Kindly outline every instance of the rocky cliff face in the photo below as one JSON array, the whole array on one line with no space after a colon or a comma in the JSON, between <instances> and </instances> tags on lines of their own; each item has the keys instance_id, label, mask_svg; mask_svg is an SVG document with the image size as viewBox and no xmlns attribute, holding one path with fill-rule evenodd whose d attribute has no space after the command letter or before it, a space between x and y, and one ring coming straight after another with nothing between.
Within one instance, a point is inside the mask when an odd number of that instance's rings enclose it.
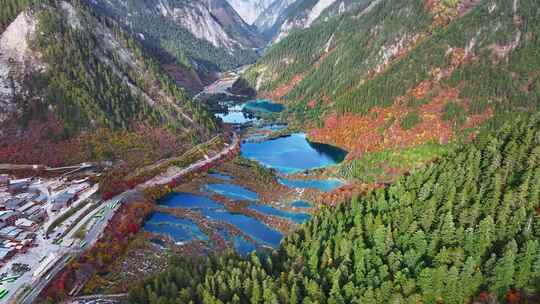
<instances>
[{"instance_id":1,"label":"rocky cliff face","mask_svg":"<svg viewBox=\"0 0 540 304\"><path fill-rule=\"evenodd\" d=\"M230 5L234 8L247 24L253 25L255 21L275 0L227 0Z\"/></svg>"},{"instance_id":2,"label":"rocky cliff face","mask_svg":"<svg viewBox=\"0 0 540 304\"><path fill-rule=\"evenodd\" d=\"M24 11L7 28L0 36L0 123L5 121L22 110L15 102L16 96L22 96L27 94L23 86L26 75L39 69L42 65L39 59L40 54L31 50L28 41L34 39L36 30L37 21L34 15Z\"/></svg>"}]
</instances>

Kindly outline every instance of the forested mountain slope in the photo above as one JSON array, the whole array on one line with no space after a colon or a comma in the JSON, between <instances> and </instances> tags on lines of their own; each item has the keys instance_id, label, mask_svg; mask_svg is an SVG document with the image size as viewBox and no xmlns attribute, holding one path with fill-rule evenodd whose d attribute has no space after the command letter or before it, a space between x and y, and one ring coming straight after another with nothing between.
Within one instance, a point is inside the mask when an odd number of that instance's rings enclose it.
<instances>
[{"instance_id":1,"label":"forested mountain slope","mask_svg":"<svg viewBox=\"0 0 540 304\"><path fill-rule=\"evenodd\" d=\"M519 303L537 303L540 283L540 116L529 119L513 119L496 133L480 135L475 143L458 148L438 161L399 179L392 185L333 208L326 208L283 241L277 253L267 257L252 256L246 259L229 256L195 262L178 259L170 270L139 286L134 287L129 298L130 303L413 303Z\"/></svg>"},{"instance_id":2,"label":"forested mountain slope","mask_svg":"<svg viewBox=\"0 0 540 304\"><path fill-rule=\"evenodd\" d=\"M181 85L197 90L215 79L214 73L218 71L224 71L252 62L258 57L257 49L263 46L263 41L256 32L247 24L225 0L152 0L148 1L138 0L133 1L115 0L110 1L100 0L85 1L116 20L144 45L155 53L162 64Z\"/></svg>"},{"instance_id":3,"label":"forested mountain slope","mask_svg":"<svg viewBox=\"0 0 540 304\"><path fill-rule=\"evenodd\" d=\"M415 0L410 1L380 0L302 31L291 34L288 38L273 46L259 62L248 71L249 81L266 95L290 104L297 121L316 127L310 135L313 140L333 143L352 151L351 157L359 157L368 152L409 147L430 142L444 143L477 127L486 121L497 122L499 117L509 113L536 111L538 106L540 60L539 45L540 26L536 21L540 16L540 9L534 0L429 1Z\"/></svg>"},{"instance_id":4,"label":"forested mountain slope","mask_svg":"<svg viewBox=\"0 0 540 304\"><path fill-rule=\"evenodd\" d=\"M166 128L171 135L190 146L192 139L205 140L216 128L213 118L204 108L188 99L185 94L161 69L159 63L146 53L137 41L124 32L112 21L76 1L39 1L44 3L22 11L16 18L12 15L8 19L13 20L0 37L0 103L2 130L0 148L0 156L4 162L44 162L63 163L70 157L77 155L91 160L94 155L85 155L87 144L69 140L83 134L87 135L99 129L114 131L132 131L142 125L152 128Z\"/></svg>"}]
</instances>

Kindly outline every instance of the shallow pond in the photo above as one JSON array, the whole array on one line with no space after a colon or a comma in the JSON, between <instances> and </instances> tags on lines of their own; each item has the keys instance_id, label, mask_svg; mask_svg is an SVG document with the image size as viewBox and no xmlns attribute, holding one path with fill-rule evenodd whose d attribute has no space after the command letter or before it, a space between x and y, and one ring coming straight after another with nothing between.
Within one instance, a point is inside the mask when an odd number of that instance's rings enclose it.
<instances>
[{"instance_id":1,"label":"shallow pond","mask_svg":"<svg viewBox=\"0 0 540 304\"><path fill-rule=\"evenodd\" d=\"M303 223L310 219L311 216L309 214L305 213L289 212L278 209L268 205L254 204L250 204L249 208L265 214L280 217L285 218L299 224Z\"/></svg>"},{"instance_id":2,"label":"shallow pond","mask_svg":"<svg viewBox=\"0 0 540 304\"><path fill-rule=\"evenodd\" d=\"M343 182L337 179L317 180L297 180L285 178L279 178L279 182L288 187L293 188L308 188L318 190L324 192L330 192L339 187L343 185Z\"/></svg>"},{"instance_id":3,"label":"shallow pond","mask_svg":"<svg viewBox=\"0 0 540 304\"><path fill-rule=\"evenodd\" d=\"M265 99L261 99L259 100L255 100L247 102L244 106L243 109L244 110L255 112L277 113L281 112L284 110L284 106L282 104L274 103L272 101Z\"/></svg>"},{"instance_id":4,"label":"shallow pond","mask_svg":"<svg viewBox=\"0 0 540 304\"><path fill-rule=\"evenodd\" d=\"M224 229L219 229L218 232L224 239L232 243L236 251L242 255L246 255L250 253L255 250L256 250L256 246L252 243L246 240L244 237L240 236L231 236L231 235L228 231Z\"/></svg>"},{"instance_id":5,"label":"shallow pond","mask_svg":"<svg viewBox=\"0 0 540 304\"><path fill-rule=\"evenodd\" d=\"M317 144L309 142L304 133L295 133L288 136L261 142L253 142L243 143L241 147L241 153L244 157L258 161L268 167L273 168L282 173L288 174L310 169L320 168L337 164L344 160L347 152L338 148L322 144Z\"/></svg>"},{"instance_id":6,"label":"shallow pond","mask_svg":"<svg viewBox=\"0 0 540 304\"><path fill-rule=\"evenodd\" d=\"M208 190L233 200L239 200L254 201L258 200L258 194L241 186L233 184L208 184L204 186L204 189Z\"/></svg>"},{"instance_id":7,"label":"shallow pond","mask_svg":"<svg viewBox=\"0 0 540 304\"><path fill-rule=\"evenodd\" d=\"M171 193L159 201L159 204L165 206L173 208L183 208L196 209L205 217L213 221L229 223L251 237L258 242L265 245L276 247L281 240L282 234L260 222L256 219L242 214L235 214L229 212L220 204L207 197L188 193ZM195 234L196 230L185 229L192 228L192 224L207 240L206 235L199 230L196 224L191 221L178 218L172 215L158 212L151 216L149 220L145 223L145 229L152 232L170 235L174 240L179 242L193 239L195 237L189 238L190 235L195 235L197 239L202 239Z\"/></svg>"},{"instance_id":8,"label":"shallow pond","mask_svg":"<svg viewBox=\"0 0 540 304\"><path fill-rule=\"evenodd\" d=\"M198 226L193 221L179 218L175 216L165 213L156 212L146 221L143 227L144 230L155 233L162 234L169 236L176 242L186 242L194 240L208 240L208 238L204 232L200 230Z\"/></svg>"},{"instance_id":9,"label":"shallow pond","mask_svg":"<svg viewBox=\"0 0 540 304\"><path fill-rule=\"evenodd\" d=\"M243 124L255 121L257 121L257 119L254 115L243 110L243 105L236 105L228 107L228 113L217 113L215 117L221 118L224 123L237 124Z\"/></svg>"},{"instance_id":10,"label":"shallow pond","mask_svg":"<svg viewBox=\"0 0 540 304\"><path fill-rule=\"evenodd\" d=\"M234 226L260 243L262 243L272 247L277 247L283 236L280 232L272 229L255 219L242 214L234 214L222 209L203 209L202 213L208 218L215 221L219 221L228 223Z\"/></svg>"},{"instance_id":11,"label":"shallow pond","mask_svg":"<svg viewBox=\"0 0 540 304\"><path fill-rule=\"evenodd\" d=\"M216 172L214 173L210 173L209 175L215 178L226 181L229 181L233 179L232 177L221 173Z\"/></svg>"},{"instance_id":12,"label":"shallow pond","mask_svg":"<svg viewBox=\"0 0 540 304\"><path fill-rule=\"evenodd\" d=\"M238 236L234 237L233 242L235 249L242 255L246 255L250 253L255 250L256 250L256 248L254 244L246 240L242 237L241 236Z\"/></svg>"},{"instance_id":13,"label":"shallow pond","mask_svg":"<svg viewBox=\"0 0 540 304\"><path fill-rule=\"evenodd\" d=\"M309 202L298 200L300 201L295 201L291 203L292 208L293 207L300 208L311 208L312 206Z\"/></svg>"},{"instance_id":14,"label":"shallow pond","mask_svg":"<svg viewBox=\"0 0 540 304\"><path fill-rule=\"evenodd\" d=\"M159 204L167 207L176 208L200 209L207 208L211 208L216 209L223 208L223 205L220 204L207 197L193 194L189 193L177 192L173 192L159 200Z\"/></svg>"}]
</instances>

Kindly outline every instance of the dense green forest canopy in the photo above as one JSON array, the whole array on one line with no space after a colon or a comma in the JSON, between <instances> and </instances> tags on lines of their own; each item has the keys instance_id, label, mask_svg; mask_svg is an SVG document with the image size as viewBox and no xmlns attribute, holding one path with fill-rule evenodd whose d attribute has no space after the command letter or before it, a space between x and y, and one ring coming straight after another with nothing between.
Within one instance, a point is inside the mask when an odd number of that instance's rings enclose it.
<instances>
[{"instance_id":1,"label":"dense green forest canopy","mask_svg":"<svg viewBox=\"0 0 540 304\"><path fill-rule=\"evenodd\" d=\"M484 133L472 144L457 148L438 161L399 179L392 185L333 208L325 208L315 217L285 239L276 253L266 256L252 255L246 259L230 255L197 261L176 258L168 271L134 288L129 295L129 303L423 303L468 303L473 297L483 301L503 299L511 292L526 296L539 292L540 280L540 115L531 118L511 121L495 133Z\"/></svg>"},{"instance_id":2,"label":"dense green forest canopy","mask_svg":"<svg viewBox=\"0 0 540 304\"><path fill-rule=\"evenodd\" d=\"M0 0L0 33L3 32L22 10L28 7L32 4L39 2L39 0Z\"/></svg>"}]
</instances>

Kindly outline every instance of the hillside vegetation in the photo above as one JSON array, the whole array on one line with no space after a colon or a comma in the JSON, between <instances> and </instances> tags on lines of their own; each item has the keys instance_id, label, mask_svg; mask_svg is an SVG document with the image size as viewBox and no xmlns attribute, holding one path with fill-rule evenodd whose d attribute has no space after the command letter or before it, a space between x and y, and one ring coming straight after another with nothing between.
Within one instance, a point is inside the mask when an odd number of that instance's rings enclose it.
<instances>
[{"instance_id":1,"label":"hillside vegetation","mask_svg":"<svg viewBox=\"0 0 540 304\"><path fill-rule=\"evenodd\" d=\"M459 138L470 138L480 126L495 127L505 116L538 110L540 55L538 51L540 28L535 20L540 16L540 10L533 0L429 1L414 0L410 1L381 0L371 2L350 12L291 35L268 50L264 57L247 72L248 79L264 95L288 104L295 121L311 129L310 139L334 144L351 151L351 158L358 158L367 153L409 148L432 142L443 144Z\"/></svg>"},{"instance_id":2,"label":"hillside vegetation","mask_svg":"<svg viewBox=\"0 0 540 304\"><path fill-rule=\"evenodd\" d=\"M332 208L325 208L315 217L285 239L276 253L266 257L253 255L245 260L234 256L219 257L196 263L181 259L175 260L172 269L132 289L129 299L130 303L380 303L468 303L473 299L485 303L503 299L512 303L529 298L540 291L540 216L539 212L540 178L540 116L529 119L512 121L496 133L480 136L474 144L460 147L437 162L398 179L393 185Z\"/></svg>"},{"instance_id":3,"label":"hillside vegetation","mask_svg":"<svg viewBox=\"0 0 540 304\"><path fill-rule=\"evenodd\" d=\"M86 150L95 148L81 143L90 141L91 134L97 130L96 137L103 137L103 132L134 132L144 126L160 133L168 140L183 142L188 147L194 142L202 142L216 131L217 125L211 114L199 104L191 101L186 95L162 70L158 62L132 37L127 34L113 21L101 15L85 5L75 1L71 4L61 1L41 1L45 3L20 13L20 23L36 21L36 31L40 35L20 34L15 35L28 35L30 52L37 64L28 64L25 57L19 62L12 63L13 59L6 60L15 91L12 101L17 109L9 118L3 121L4 131L0 145L0 155L5 162L48 162L61 163L70 159L88 160ZM51 151L62 150L63 159ZM21 29L11 28L9 36ZM111 139L117 136L110 134Z\"/></svg>"}]
</instances>

